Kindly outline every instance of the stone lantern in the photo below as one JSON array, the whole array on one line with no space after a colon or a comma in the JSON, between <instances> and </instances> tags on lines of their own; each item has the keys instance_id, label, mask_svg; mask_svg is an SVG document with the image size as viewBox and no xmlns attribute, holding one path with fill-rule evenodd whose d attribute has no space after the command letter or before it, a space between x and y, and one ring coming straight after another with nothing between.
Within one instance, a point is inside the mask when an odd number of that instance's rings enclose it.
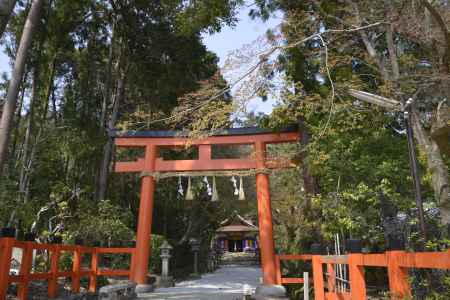
<instances>
[{"instance_id":1,"label":"stone lantern","mask_svg":"<svg viewBox=\"0 0 450 300\"><path fill-rule=\"evenodd\" d=\"M169 275L169 260L171 257L170 251L174 248L166 241L164 241L160 248L161 252L160 256L162 260L162 270L161 277L159 285L161 287L170 287L174 286L174 282L172 277L170 276Z\"/></svg>"},{"instance_id":2,"label":"stone lantern","mask_svg":"<svg viewBox=\"0 0 450 300\"><path fill-rule=\"evenodd\" d=\"M209 251L208 256L208 261L207 265L208 267L208 271L211 272L215 271L216 267L216 253L214 248L213 248Z\"/></svg>"},{"instance_id":3,"label":"stone lantern","mask_svg":"<svg viewBox=\"0 0 450 300\"><path fill-rule=\"evenodd\" d=\"M191 276L193 278L199 278L200 276L199 272L198 271L198 254L200 250L200 242L198 239L192 238L189 240L189 244L191 247L191 249L194 254L194 258L193 273Z\"/></svg>"}]
</instances>

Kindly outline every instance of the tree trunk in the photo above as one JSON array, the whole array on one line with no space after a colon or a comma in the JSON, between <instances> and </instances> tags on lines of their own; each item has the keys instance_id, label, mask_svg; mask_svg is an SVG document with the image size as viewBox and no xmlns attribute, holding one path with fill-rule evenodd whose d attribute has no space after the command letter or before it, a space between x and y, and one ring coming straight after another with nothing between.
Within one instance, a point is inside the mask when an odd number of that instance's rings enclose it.
<instances>
[{"instance_id":1,"label":"tree trunk","mask_svg":"<svg viewBox=\"0 0 450 300\"><path fill-rule=\"evenodd\" d=\"M314 177L311 173L310 169L306 160L308 159L307 149L306 149L309 144L310 140L310 136L307 128L306 127L304 118L300 117L298 120L298 124L300 132L300 143L302 147L301 151L302 169L302 174L305 192L307 194L307 198L310 198L310 196L318 194L319 191L316 179Z\"/></svg>"},{"instance_id":2,"label":"tree trunk","mask_svg":"<svg viewBox=\"0 0 450 300\"><path fill-rule=\"evenodd\" d=\"M56 96L53 89L50 98L51 96L52 108L52 112L53 120L55 127L57 126L58 122L57 108L56 101Z\"/></svg>"},{"instance_id":3,"label":"tree trunk","mask_svg":"<svg viewBox=\"0 0 450 300\"><path fill-rule=\"evenodd\" d=\"M19 181L19 192L18 203L23 204L27 203L30 199L30 179L33 172L34 163L36 156L37 148L41 138L46 114L48 109L48 99L45 103L40 116L35 116L39 110L36 106L38 104L39 96L39 83L40 85L39 71L36 66L33 73L32 94L30 100L28 118L22 151L21 162L22 160ZM10 224L14 221L17 214L17 209L20 209L21 205L17 205L10 217ZM33 134L35 125L38 125L39 130L35 135ZM36 117L37 117L39 123L35 122Z\"/></svg>"},{"instance_id":4,"label":"tree trunk","mask_svg":"<svg viewBox=\"0 0 450 300\"><path fill-rule=\"evenodd\" d=\"M34 161L36 156L37 151L45 125L45 121L47 120L47 112L48 114L50 96L54 88L54 75L55 71L54 66L54 62L52 67L45 98L43 100L43 107L41 111L41 115L39 116L38 131L35 135L33 144L28 147L32 150L27 152L27 158L25 168L26 172L26 176L24 182L25 185L23 187L24 203L29 200L29 196L30 178L33 172L34 165ZM37 72L34 79L32 97L37 99L33 99L33 102L36 103L38 96L38 92L39 78ZM31 119L31 129L32 129L33 125L33 119ZM30 132L32 135L32 130Z\"/></svg>"},{"instance_id":5,"label":"tree trunk","mask_svg":"<svg viewBox=\"0 0 450 300\"><path fill-rule=\"evenodd\" d=\"M104 200L106 195L107 181L111 159L111 154L113 149L114 143L114 139L108 136L108 140L104 147L103 158L100 171L98 191L97 200ZM120 103L123 102L124 96L124 87L125 75L122 74L118 81L117 86L117 90L110 119L108 123L108 131L113 130L117 120L119 109Z\"/></svg>"},{"instance_id":6,"label":"tree trunk","mask_svg":"<svg viewBox=\"0 0 450 300\"><path fill-rule=\"evenodd\" d=\"M17 99L25 68L26 61L29 50L31 47L33 34L38 26L40 19L40 14L43 3L44 0L34 0L26 21L17 53L11 80L9 84L6 100L0 122L0 174L3 174L3 168L5 164L8 151L8 147L12 126L14 114L16 107Z\"/></svg>"},{"instance_id":7,"label":"tree trunk","mask_svg":"<svg viewBox=\"0 0 450 300\"><path fill-rule=\"evenodd\" d=\"M26 199L25 195L27 190L29 174L29 169L31 149L31 140L34 122L35 102L36 104L38 93L37 94L38 86L39 75L37 67L35 68L33 74L33 78L32 93L29 105L29 109L26 130L24 141L22 149L22 153L21 160L22 160L20 176L19 181L19 199Z\"/></svg>"},{"instance_id":8,"label":"tree trunk","mask_svg":"<svg viewBox=\"0 0 450 300\"><path fill-rule=\"evenodd\" d=\"M392 73L392 78L395 82L399 79L400 74L397 54L396 51L394 39L394 29L392 24L386 24L386 41L389 54L389 58L391 63ZM389 22L393 20L392 14L393 8L392 1L388 0L384 0L385 6L385 12L389 19Z\"/></svg>"},{"instance_id":9,"label":"tree trunk","mask_svg":"<svg viewBox=\"0 0 450 300\"><path fill-rule=\"evenodd\" d=\"M375 47L367 34L365 30L360 30L359 33L363 42L367 52L369 55L376 63L382 76L382 79L386 81L390 79L384 62L381 55L377 51ZM348 2L352 8L357 22L357 26L362 26L362 19L360 15L359 8L357 2L352 0L348 0Z\"/></svg>"},{"instance_id":10,"label":"tree trunk","mask_svg":"<svg viewBox=\"0 0 450 300\"><path fill-rule=\"evenodd\" d=\"M450 190L448 168L443 160L438 144L433 140L425 130L422 125L417 111L413 110L411 119L415 137L420 147L425 151L427 158L427 166L432 176L432 183L436 201L438 202L441 214L441 219L444 224L450 224Z\"/></svg>"},{"instance_id":11,"label":"tree trunk","mask_svg":"<svg viewBox=\"0 0 450 300\"><path fill-rule=\"evenodd\" d=\"M107 112L108 101L110 101L112 97L112 71L114 51L115 33L115 23L113 23L112 33L110 45L109 49L107 69L106 72L105 89L105 93L103 99L101 111L100 124L100 132L104 132L105 125L105 121Z\"/></svg>"},{"instance_id":12,"label":"tree trunk","mask_svg":"<svg viewBox=\"0 0 450 300\"><path fill-rule=\"evenodd\" d=\"M31 152L29 156L27 168L27 173L26 184L24 192L24 203L26 203L30 198L30 192L29 194L30 188L30 178L34 170L34 163L38 147L39 142L40 143L43 130L43 127L40 127L38 132L34 140L34 143L31 149Z\"/></svg>"},{"instance_id":13,"label":"tree trunk","mask_svg":"<svg viewBox=\"0 0 450 300\"><path fill-rule=\"evenodd\" d=\"M22 164L19 181L19 203L27 203L30 199L30 182L34 169L36 156L41 139L48 113L50 96L54 89L55 61L53 60L49 67L50 67L50 77L48 81L45 97L41 101L41 105L39 105L39 87L41 83L39 75L39 69L36 65L33 74L32 93L30 101L30 108L25 136L23 145ZM11 223L17 213L16 212L11 215ZM37 126L38 130L35 135L34 131L35 124ZM17 205L16 209L20 207Z\"/></svg>"},{"instance_id":14,"label":"tree trunk","mask_svg":"<svg viewBox=\"0 0 450 300\"><path fill-rule=\"evenodd\" d=\"M0 38L2 37L8 23L11 15L12 15L16 2L16 0L0 0Z\"/></svg>"},{"instance_id":15,"label":"tree trunk","mask_svg":"<svg viewBox=\"0 0 450 300\"><path fill-rule=\"evenodd\" d=\"M47 109L45 110L45 114L47 113L49 102L51 98L52 104L52 114L53 120L55 127L57 124L57 115L56 100L54 97L54 80L56 69L56 53L53 57L51 62L49 66L50 69L49 80L45 96ZM47 115L44 115L44 120L46 116Z\"/></svg>"},{"instance_id":16,"label":"tree trunk","mask_svg":"<svg viewBox=\"0 0 450 300\"><path fill-rule=\"evenodd\" d=\"M22 84L22 86L20 94L20 100L18 105L14 122L14 132L13 136L14 138L12 142L12 149L11 153L18 159L20 157L20 153L16 153L17 144L20 125L22 119L22 115L21 115L24 102L26 88L25 81ZM11 162L11 166L13 165Z\"/></svg>"},{"instance_id":17,"label":"tree trunk","mask_svg":"<svg viewBox=\"0 0 450 300\"><path fill-rule=\"evenodd\" d=\"M444 48L443 67L444 71L448 74L450 73L450 32L447 27L447 23L445 19L444 18L434 6L426 0L421 0L421 2L429 12L434 20L437 24L443 36L445 44Z\"/></svg>"}]
</instances>

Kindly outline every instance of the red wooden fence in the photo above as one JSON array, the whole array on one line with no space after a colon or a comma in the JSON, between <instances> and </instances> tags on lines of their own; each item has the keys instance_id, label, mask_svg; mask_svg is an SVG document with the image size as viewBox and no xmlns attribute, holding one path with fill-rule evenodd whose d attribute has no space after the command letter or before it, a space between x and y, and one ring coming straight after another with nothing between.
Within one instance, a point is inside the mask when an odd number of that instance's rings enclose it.
<instances>
[{"instance_id":1,"label":"red wooden fence","mask_svg":"<svg viewBox=\"0 0 450 300\"><path fill-rule=\"evenodd\" d=\"M335 256L307 255L278 255L276 259L278 268L277 279L278 284L304 283L302 278L283 278L281 274L280 261L285 260L297 260L312 261L315 300L327 300L344 299L359 300L366 299L366 285L364 275L364 267L383 267L387 268L389 280L390 298L398 300L411 298L411 288L409 283L408 272L408 268L450 269L450 250L443 252L425 252L413 253L402 251L390 251L380 254L354 254ZM344 292L336 290L336 281L334 269L337 264L348 265L350 292ZM326 266L327 274L325 282L323 267L324 263ZM326 285L327 291L324 290Z\"/></svg>"},{"instance_id":2,"label":"red wooden fence","mask_svg":"<svg viewBox=\"0 0 450 300\"><path fill-rule=\"evenodd\" d=\"M302 278L283 278L281 272L281 261L286 260L294 260L309 261L312 259L312 255L276 255L276 265L277 283L281 285L282 284L295 284L304 283L304 279Z\"/></svg>"},{"instance_id":3,"label":"red wooden fence","mask_svg":"<svg viewBox=\"0 0 450 300\"><path fill-rule=\"evenodd\" d=\"M94 248L72 245L40 244L32 242L24 242L18 241L13 238L0 238L0 299L5 299L9 284L18 282L18 297L22 300L27 299L29 282L43 280L48 280L48 297L53 298L57 297L58 277L72 277L72 292L79 292L81 277L89 277L89 290L94 292L97 288L97 276L131 276L134 267L133 258L136 248ZM388 272L390 294L392 299L402 299L411 297L411 290L408 278L408 268L450 269L450 250L445 252L432 252L410 253L403 251L391 251L381 254L354 254L335 256L307 255L276 255L277 284L288 284L303 283L303 278L283 278L281 271L281 260L300 260L312 262L315 300L325 300L346 299L357 300L366 299L366 287L364 275L364 267L386 267ZM99 268L99 254L121 254L126 253L131 255L131 270L115 270ZM48 272L32 273L32 260L33 250L47 250L50 254L50 268ZM336 281L334 269L337 264L348 265L350 292L337 291L336 286ZM19 248L23 250L19 273L19 275L10 275L12 254L13 248ZM57 266L62 252L73 252L72 271L60 271ZM82 268L82 258L84 254L91 254L91 260L89 269ZM325 263L328 277L325 282L323 267ZM327 288L325 292L325 283Z\"/></svg>"},{"instance_id":4,"label":"red wooden fence","mask_svg":"<svg viewBox=\"0 0 450 300\"><path fill-rule=\"evenodd\" d=\"M130 276L130 270L122 270L100 269L98 263L100 254L130 254L133 262L133 256L135 252L135 248L95 248L72 245L46 244L40 244L33 242L24 242L18 241L13 238L0 238L0 299L6 299L6 296L9 284L14 283L18 283L18 298L22 300L27 300L29 283L32 281L45 280L48 282L48 298L54 298L57 296L58 284L58 278L63 277L71 277L72 281L72 292L77 293L80 289L80 279L83 277L89 277L89 290L93 292L97 289L97 276ZM32 262L33 250L47 250L50 254L50 268L49 272L35 273L32 272ZM10 274L12 254L13 248L20 248L23 250L19 273L18 275L14 275ZM72 266L72 270L68 271L60 271L58 268L59 259L62 252L69 252L73 253ZM91 254L91 260L89 269L82 268L82 259L84 254ZM130 267L133 268L133 263Z\"/></svg>"}]
</instances>

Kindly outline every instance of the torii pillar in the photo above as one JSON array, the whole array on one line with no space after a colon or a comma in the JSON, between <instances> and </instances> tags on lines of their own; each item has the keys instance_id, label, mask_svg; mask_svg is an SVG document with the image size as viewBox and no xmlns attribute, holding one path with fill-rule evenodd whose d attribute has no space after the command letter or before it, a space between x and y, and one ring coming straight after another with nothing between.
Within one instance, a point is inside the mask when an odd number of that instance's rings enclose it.
<instances>
[{"instance_id":1,"label":"torii pillar","mask_svg":"<svg viewBox=\"0 0 450 300\"><path fill-rule=\"evenodd\" d=\"M276 285L276 280L275 248L273 234L272 209L271 210L269 175L262 171L266 168L265 163L266 146L264 142L255 142L255 153L257 169L259 171L256 176L256 183L259 231L261 263L263 275L263 283L266 285Z\"/></svg>"},{"instance_id":2,"label":"torii pillar","mask_svg":"<svg viewBox=\"0 0 450 300\"><path fill-rule=\"evenodd\" d=\"M151 250L151 230L154 198L155 184L155 180L153 176L147 175L155 171L155 164L157 148L155 145L146 145L144 169L149 173L147 174L143 174L141 181L141 186L140 201L138 223L136 243L136 248L134 257L132 270L131 279L138 284L135 292L145 292L152 291L153 287L148 284L148 267Z\"/></svg>"}]
</instances>

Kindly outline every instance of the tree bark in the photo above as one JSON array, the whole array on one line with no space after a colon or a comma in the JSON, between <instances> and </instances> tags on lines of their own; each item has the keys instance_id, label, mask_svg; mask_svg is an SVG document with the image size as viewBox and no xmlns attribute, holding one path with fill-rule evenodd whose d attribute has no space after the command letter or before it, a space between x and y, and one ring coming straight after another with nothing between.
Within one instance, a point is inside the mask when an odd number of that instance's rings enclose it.
<instances>
[{"instance_id":1,"label":"tree bark","mask_svg":"<svg viewBox=\"0 0 450 300\"><path fill-rule=\"evenodd\" d=\"M394 31L393 26L390 22L390 24L386 24L386 41L389 54L389 58L391 63L392 73L392 79L396 82L399 78L400 74L398 60L395 46L394 37ZM389 19L392 20L392 13L393 9L392 5L392 1L388 0L385 0L384 3L385 3L386 15L389 16Z\"/></svg>"},{"instance_id":2,"label":"tree bark","mask_svg":"<svg viewBox=\"0 0 450 300\"><path fill-rule=\"evenodd\" d=\"M8 23L11 15L12 15L14 8L16 4L16 0L0 0L0 38L2 37Z\"/></svg>"},{"instance_id":3,"label":"tree bark","mask_svg":"<svg viewBox=\"0 0 450 300\"><path fill-rule=\"evenodd\" d=\"M56 96L53 88L51 95L50 94L52 105L52 113L54 125L57 126L58 122L58 117L57 113Z\"/></svg>"},{"instance_id":4,"label":"tree bark","mask_svg":"<svg viewBox=\"0 0 450 300\"><path fill-rule=\"evenodd\" d=\"M450 73L450 32L447 27L447 24L443 17L439 12L432 4L427 1L429 0L421 0L421 2L429 12L430 13L432 17L438 25L439 28L443 35L445 44L444 55L443 59L444 65L444 70L447 74Z\"/></svg>"},{"instance_id":5,"label":"tree bark","mask_svg":"<svg viewBox=\"0 0 450 300\"><path fill-rule=\"evenodd\" d=\"M52 115L54 124L56 127L57 121L57 112L56 103L54 95L54 80L56 69L56 55L54 55L49 66L50 69L49 80L45 96L47 103L47 107L49 104L50 98L52 102Z\"/></svg>"},{"instance_id":6,"label":"tree bark","mask_svg":"<svg viewBox=\"0 0 450 300\"><path fill-rule=\"evenodd\" d=\"M40 20L40 14L44 0L34 0L27 18L22 35L18 50L17 50L15 63L8 89L6 100L0 122L0 173L1 175L6 161L8 150L9 139L10 139L14 113L16 109L16 104L21 82L23 77L27 56L32 43L33 33L35 32Z\"/></svg>"},{"instance_id":7,"label":"tree bark","mask_svg":"<svg viewBox=\"0 0 450 300\"><path fill-rule=\"evenodd\" d=\"M107 180L109 172L109 168L111 160L111 156L114 144L113 138L108 136L108 139L104 147L103 158L100 171L98 191L97 200L104 200L106 195L107 185ZM125 76L123 73L118 80L117 85L117 90L110 119L108 123L108 131L113 130L116 123L118 117L119 107L121 102L123 102L125 93L124 87L125 81Z\"/></svg>"},{"instance_id":8,"label":"tree bark","mask_svg":"<svg viewBox=\"0 0 450 300\"><path fill-rule=\"evenodd\" d=\"M381 56L377 51L371 41L365 30L360 30L359 33L367 52L369 55L375 62L378 66L380 72L382 76L382 79L386 81L389 80L389 76L384 62ZM360 14L358 5L355 1L349 0L348 0L350 5L352 6L357 22L357 26L362 26L362 20Z\"/></svg>"},{"instance_id":9,"label":"tree bark","mask_svg":"<svg viewBox=\"0 0 450 300\"><path fill-rule=\"evenodd\" d=\"M446 224L450 224L450 190L448 168L443 160L438 144L432 139L422 126L418 112L412 109L412 114L411 123L414 131L414 135L420 147L425 151L427 158L427 166L432 176L432 183L436 201L438 202L441 214L441 221Z\"/></svg>"},{"instance_id":10,"label":"tree bark","mask_svg":"<svg viewBox=\"0 0 450 300\"><path fill-rule=\"evenodd\" d=\"M50 96L54 88L55 63L53 61L50 66L50 75L45 96L41 105L43 105L40 112L41 113L38 117L38 132L34 135L34 139L32 141L35 119L35 105L38 103L39 93L38 94L40 80L39 76L39 72L37 68L35 69L33 77L32 96L30 104L30 111L24 145L23 162L19 186L19 190L23 198L23 203L26 203L29 199L30 178L33 172L34 162L36 156L38 145L40 142L48 112Z\"/></svg>"},{"instance_id":11,"label":"tree bark","mask_svg":"<svg viewBox=\"0 0 450 300\"><path fill-rule=\"evenodd\" d=\"M21 88L20 95L20 99L16 112L16 114L14 122L14 132L13 136L14 138L12 142L12 149L11 153L17 157L18 159L20 154L18 152L16 155L16 150L17 146L18 136L20 125L22 118L22 110L24 102L26 87L25 80L25 78Z\"/></svg>"},{"instance_id":12,"label":"tree bark","mask_svg":"<svg viewBox=\"0 0 450 300\"><path fill-rule=\"evenodd\" d=\"M21 160L22 160L20 176L19 181L19 195L20 199L26 199L26 195L28 195L27 190L29 174L31 147L31 140L34 124L35 102L36 104L38 94L37 91L38 90L39 72L37 68L35 68L33 74L32 94L30 99L28 116L25 136L23 145L22 149L22 153Z\"/></svg>"},{"instance_id":13,"label":"tree bark","mask_svg":"<svg viewBox=\"0 0 450 300\"><path fill-rule=\"evenodd\" d=\"M112 97L112 76L114 52L115 32L115 23L113 23L112 33L110 46L109 48L107 68L106 72L105 89L105 93L103 99L101 112L100 123L100 132L103 132L105 127L105 123L107 111L108 101L110 101Z\"/></svg>"},{"instance_id":14,"label":"tree bark","mask_svg":"<svg viewBox=\"0 0 450 300\"><path fill-rule=\"evenodd\" d=\"M304 118L300 117L298 120L298 124L300 132L300 143L303 149L301 149L302 153L301 155L302 165L302 175L304 186L304 188L308 198L310 198L310 196L318 194L319 191L317 182L315 177L311 173L310 169L306 160L308 159L307 149L306 149L309 144L310 140L310 136L307 128L306 127Z\"/></svg>"},{"instance_id":15,"label":"tree bark","mask_svg":"<svg viewBox=\"0 0 450 300\"><path fill-rule=\"evenodd\" d=\"M22 160L19 182L19 192L18 203L23 204L27 203L30 199L30 179L32 175L39 142L40 142L48 109L48 97L44 98L43 107L41 111L40 110L41 115L37 116L38 106L37 108L39 97L39 83L40 85L39 71L36 66L33 73L32 93L30 101L30 110L28 114L27 126L23 145L21 161ZM10 217L10 223L13 222L17 213L17 209L21 208L17 205ZM35 125L38 125L39 130L38 130L37 134L33 134ZM49 85L52 85L53 77L51 77ZM35 121L36 117L39 121Z\"/></svg>"}]
</instances>

